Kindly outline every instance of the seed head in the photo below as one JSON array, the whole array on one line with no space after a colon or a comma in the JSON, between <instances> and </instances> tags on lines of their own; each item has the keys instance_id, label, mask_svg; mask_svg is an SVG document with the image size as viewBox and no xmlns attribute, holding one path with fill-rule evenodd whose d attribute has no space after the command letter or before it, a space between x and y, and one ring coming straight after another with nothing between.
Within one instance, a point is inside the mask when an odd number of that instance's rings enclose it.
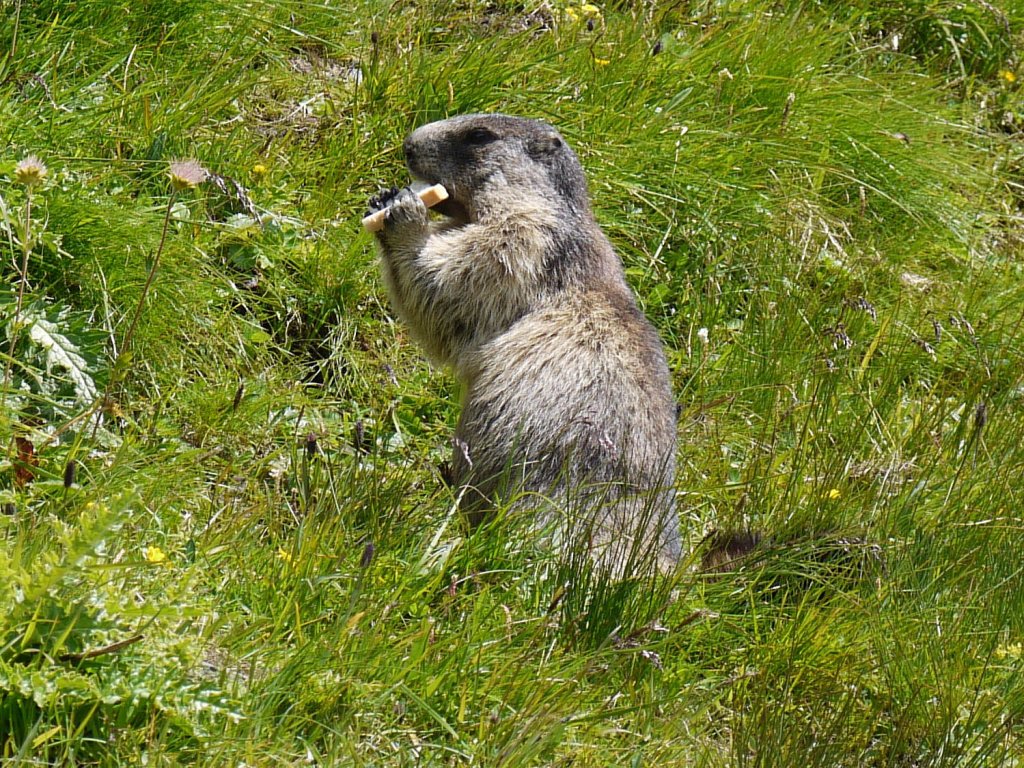
<instances>
[{"instance_id":1,"label":"seed head","mask_svg":"<svg viewBox=\"0 0 1024 768\"><path fill-rule=\"evenodd\" d=\"M361 454L365 452L367 448L366 443L365 425L362 419L355 421L354 428L353 443L356 454Z\"/></svg>"},{"instance_id":2,"label":"seed head","mask_svg":"<svg viewBox=\"0 0 1024 768\"><path fill-rule=\"evenodd\" d=\"M360 561L360 568L365 569L369 567L373 560L375 552L375 547L372 540L365 545Z\"/></svg>"},{"instance_id":3,"label":"seed head","mask_svg":"<svg viewBox=\"0 0 1024 768\"><path fill-rule=\"evenodd\" d=\"M15 166L14 177L17 182L31 188L40 184L44 181L48 173L48 169L36 155L28 155Z\"/></svg>"},{"instance_id":4,"label":"seed head","mask_svg":"<svg viewBox=\"0 0 1024 768\"><path fill-rule=\"evenodd\" d=\"M988 415L986 402L982 401L978 403L975 412L975 429L980 430L984 428L987 422Z\"/></svg>"},{"instance_id":5,"label":"seed head","mask_svg":"<svg viewBox=\"0 0 1024 768\"><path fill-rule=\"evenodd\" d=\"M176 160L170 162L169 175L172 187L176 193L194 188L207 179L209 172L194 160Z\"/></svg>"}]
</instances>

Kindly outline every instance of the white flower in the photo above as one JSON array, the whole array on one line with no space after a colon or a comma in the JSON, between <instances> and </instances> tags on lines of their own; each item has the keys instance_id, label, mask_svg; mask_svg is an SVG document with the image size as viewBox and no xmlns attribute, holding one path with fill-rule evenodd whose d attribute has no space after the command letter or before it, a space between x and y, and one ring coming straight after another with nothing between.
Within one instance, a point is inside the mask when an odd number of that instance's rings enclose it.
<instances>
[{"instance_id":1,"label":"white flower","mask_svg":"<svg viewBox=\"0 0 1024 768\"><path fill-rule=\"evenodd\" d=\"M48 170L44 163L35 155L28 155L15 166L14 176L17 182L28 187L33 187L42 183L48 174Z\"/></svg>"},{"instance_id":2,"label":"white flower","mask_svg":"<svg viewBox=\"0 0 1024 768\"><path fill-rule=\"evenodd\" d=\"M178 192L194 188L206 180L210 173L195 160L187 160L174 160L170 162L168 173L173 189Z\"/></svg>"}]
</instances>

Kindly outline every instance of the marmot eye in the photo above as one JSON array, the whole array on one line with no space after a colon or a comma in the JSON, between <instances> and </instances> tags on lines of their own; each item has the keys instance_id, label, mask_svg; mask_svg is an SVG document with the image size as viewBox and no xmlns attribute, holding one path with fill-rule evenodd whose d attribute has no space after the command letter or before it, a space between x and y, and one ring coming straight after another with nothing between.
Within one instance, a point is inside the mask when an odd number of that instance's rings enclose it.
<instances>
[{"instance_id":1,"label":"marmot eye","mask_svg":"<svg viewBox=\"0 0 1024 768\"><path fill-rule=\"evenodd\" d=\"M464 137L465 143L471 145L482 145L497 140L498 136L489 129L482 127L476 127L467 131Z\"/></svg>"}]
</instances>

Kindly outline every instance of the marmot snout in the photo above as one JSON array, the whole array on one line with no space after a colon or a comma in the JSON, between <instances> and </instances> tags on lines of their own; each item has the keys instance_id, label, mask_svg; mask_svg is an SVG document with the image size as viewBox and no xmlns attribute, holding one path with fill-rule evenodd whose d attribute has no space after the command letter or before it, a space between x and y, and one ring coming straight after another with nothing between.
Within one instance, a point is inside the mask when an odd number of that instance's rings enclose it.
<instances>
[{"instance_id":1,"label":"marmot snout","mask_svg":"<svg viewBox=\"0 0 1024 768\"><path fill-rule=\"evenodd\" d=\"M567 538L587 545L597 561L623 575L656 561L664 570L673 566L680 557L680 538L674 496L676 409L663 349L656 332L639 310L616 253L592 217L585 177L577 157L555 129L543 122L502 115L468 115L428 124L414 131L403 143L409 170L418 180L445 185L451 197L435 209L449 218L432 223L421 200L405 189L392 200L371 200L371 209L391 203L384 228L377 234L383 275L395 311L433 359L451 366L464 385L464 402L454 440L453 478L462 491L461 507L471 521L479 521L496 502L505 500L536 514L538 525L560 527Z\"/></svg>"}]
</instances>

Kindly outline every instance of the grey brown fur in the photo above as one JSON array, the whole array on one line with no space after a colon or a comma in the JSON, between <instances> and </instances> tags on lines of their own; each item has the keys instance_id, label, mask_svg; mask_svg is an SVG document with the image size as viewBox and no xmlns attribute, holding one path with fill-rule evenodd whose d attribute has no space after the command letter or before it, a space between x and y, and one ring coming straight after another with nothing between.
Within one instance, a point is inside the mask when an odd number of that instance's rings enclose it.
<instances>
[{"instance_id":1,"label":"grey brown fur","mask_svg":"<svg viewBox=\"0 0 1024 768\"><path fill-rule=\"evenodd\" d=\"M391 206L378 238L383 276L395 311L433 360L452 367L465 390L454 442L453 479L462 492L461 510L475 523L500 499L534 510L539 524L560 523L570 539L584 538L596 561L621 572L635 572L644 561L668 570L680 559L680 536L673 491L677 412L663 349L656 332L638 308L616 253L592 216L585 177L577 157L553 128L542 122L494 114L462 116L426 125L413 132L403 144L410 172L421 181L444 184L451 198L437 208L448 217L432 223L422 202L408 188L371 199L371 211Z\"/></svg>"}]
</instances>

